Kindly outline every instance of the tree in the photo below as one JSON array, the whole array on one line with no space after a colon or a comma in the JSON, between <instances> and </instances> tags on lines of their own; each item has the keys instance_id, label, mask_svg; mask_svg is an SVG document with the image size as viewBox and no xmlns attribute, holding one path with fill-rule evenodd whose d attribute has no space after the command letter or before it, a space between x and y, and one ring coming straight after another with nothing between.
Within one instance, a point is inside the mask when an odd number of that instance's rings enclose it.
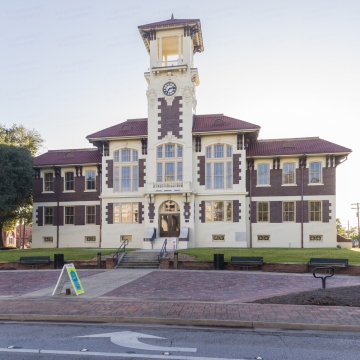
<instances>
[{"instance_id":1,"label":"tree","mask_svg":"<svg viewBox=\"0 0 360 360\"><path fill-rule=\"evenodd\" d=\"M2 236L2 232L4 225L10 223L19 219L19 214L21 209L31 204L32 176L34 171L31 153L27 148L10 145L0 144L0 247L4 246Z\"/></svg>"},{"instance_id":2,"label":"tree","mask_svg":"<svg viewBox=\"0 0 360 360\"><path fill-rule=\"evenodd\" d=\"M18 147L23 147L27 148L30 152L32 156L35 156L37 152L38 152L44 141L39 133L34 129L30 130L21 125L20 126L13 124L13 127L7 128L3 125L0 124L0 144L12 145Z\"/></svg>"},{"instance_id":3,"label":"tree","mask_svg":"<svg viewBox=\"0 0 360 360\"><path fill-rule=\"evenodd\" d=\"M346 237L346 231L344 227L343 227L339 218L337 218L336 221L337 234L341 235Z\"/></svg>"}]
</instances>

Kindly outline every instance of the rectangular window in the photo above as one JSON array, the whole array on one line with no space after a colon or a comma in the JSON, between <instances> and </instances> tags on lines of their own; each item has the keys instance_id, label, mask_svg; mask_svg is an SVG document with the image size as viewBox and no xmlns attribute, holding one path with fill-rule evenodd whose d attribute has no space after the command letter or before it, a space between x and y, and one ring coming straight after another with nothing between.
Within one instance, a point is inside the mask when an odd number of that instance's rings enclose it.
<instances>
[{"instance_id":1,"label":"rectangular window","mask_svg":"<svg viewBox=\"0 0 360 360\"><path fill-rule=\"evenodd\" d=\"M65 224L74 224L74 207L65 207Z\"/></svg>"},{"instance_id":2,"label":"rectangular window","mask_svg":"<svg viewBox=\"0 0 360 360\"><path fill-rule=\"evenodd\" d=\"M224 163L214 163L214 189L223 189L224 187Z\"/></svg>"},{"instance_id":3,"label":"rectangular window","mask_svg":"<svg viewBox=\"0 0 360 360\"><path fill-rule=\"evenodd\" d=\"M260 185L269 185L269 164L259 164L258 167L258 179L257 183Z\"/></svg>"},{"instance_id":4,"label":"rectangular window","mask_svg":"<svg viewBox=\"0 0 360 360\"><path fill-rule=\"evenodd\" d=\"M114 155L114 160L115 162L119 162L119 151L116 151Z\"/></svg>"},{"instance_id":5,"label":"rectangular window","mask_svg":"<svg viewBox=\"0 0 360 360\"><path fill-rule=\"evenodd\" d=\"M87 171L86 174L86 190L94 190L95 188L95 171Z\"/></svg>"},{"instance_id":6,"label":"rectangular window","mask_svg":"<svg viewBox=\"0 0 360 360\"><path fill-rule=\"evenodd\" d=\"M309 203L310 221L317 222L321 221L321 201L310 201Z\"/></svg>"},{"instance_id":7,"label":"rectangular window","mask_svg":"<svg viewBox=\"0 0 360 360\"><path fill-rule=\"evenodd\" d=\"M74 173L72 172L66 172L65 175L65 190L68 191L74 190Z\"/></svg>"},{"instance_id":8,"label":"rectangular window","mask_svg":"<svg viewBox=\"0 0 360 360\"><path fill-rule=\"evenodd\" d=\"M139 221L138 204L139 203L133 203L132 206L132 222L134 223L138 223Z\"/></svg>"},{"instance_id":9,"label":"rectangular window","mask_svg":"<svg viewBox=\"0 0 360 360\"><path fill-rule=\"evenodd\" d=\"M138 160L138 151L134 150L133 151L133 162L137 162Z\"/></svg>"},{"instance_id":10,"label":"rectangular window","mask_svg":"<svg viewBox=\"0 0 360 360\"><path fill-rule=\"evenodd\" d=\"M89 242L92 243L96 242L96 236L85 236L85 242Z\"/></svg>"},{"instance_id":11,"label":"rectangular window","mask_svg":"<svg viewBox=\"0 0 360 360\"><path fill-rule=\"evenodd\" d=\"M206 222L211 222L212 220L212 206L211 202L207 202L205 203L206 217Z\"/></svg>"},{"instance_id":12,"label":"rectangular window","mask_svg":"<svg viewBox=\"0 0 360 360\"><path fill-rule=\"evenodd\" d=\"M138 191L138 166L133 166L133 191Z\"/></svg>"},{"instance_id":13,"label":"rectangular window","mask_svg":"<svg viewBox=\"0 0 360 360\"><path fill-rule=\"evenodd\" d=\"M43 237L43 241L46 243L53 243L53 237Z\"/></svg>"},{"instance_id":14,"label":"rectangular window","mask_svg":"<svg viewBox=\"0 0 360 360\"><path fill-rule=\"evenodd\" d=\"M214 208L213 215L213 221L224 221L224 202L220 201L214 201L213 204Z\"/></svg>"},{"instance_id":15,"label":"rectangular window","mask_svg":"<svg viewBox=\"0 0 360 360\"><path fill-rule=\"evenodd\" d=\"M215 241L225 241L225 235L212 235L212 240Z\"/></svg>"},{"instance_id":16,"label":"rectangular window","mask_svg":"<svg viewBox=\"0 0 360 360\"><path fill-rule=\"evenodd\" d=\"M232 147L230 146L225 147L227 148L227 157L232 157Z\"/></svg>"},{"instance_id":17,"label":"rectangular window","mask_svg":"<svg viewBox=\"0 0 360 360\"><path fill-rule=\"evenodd\" d=\"M212 187L212 176L211 167L211 163L206 163L206 189L211 189Z\"/></svg>"},{"instance_id":18,"label":"rectangular window","mask_svg":"<svg viewBox=\"0 0 360 360\"><path fill-rule=\"evenodd\" d=\"M47 225L53 225L53 207L44 207L44 224Z\"/></svg>"},{"instance_id":19,"label":"rectangular window","mask_svg":"<svg viewBox=\"0 0 360 360\"><path fill-rule=\"evenodd\" d=\"M157 182L162 182L162 163L158 163L157 166Z\"/></svg>"},{"instance_id":20,"label":"rectangular window","mask_svg":"<svg viewBox=\"0 0 360 360\"><path fill-rule=\"evenodd\" d=\"M268 241L269 243L270 239L270 235L257 235L257 240L260 241Z\"/></svg>"},{"instance_id":21,"label":"rectangular window","mask_svg":"<svg viewBox=\"0 0 360 360\"><path fill-rule=\"evenodd\" d=\"M119 191L120 189L120 174L119 167L115 167L114 170L114 189L115 191Z\"/></svg>"},{"instance_id":22,"label":"rectangular window","mask_svg":"<svg viewBox=\"0 0 360 360\"><path fill-rule=\"evenodd\" d=\"M177 165L177 179L178 181L182 181L183 179L183 171L182 164L183 166L182 162L178 162Z\"/></svg>"},{"instance_id":23,"label":"rectangular window","mask_svg":"<svg viewBox=\"0 0 360 360\"><path fill-rule=\"evenodd\" d=\"M321 183L321 162L314 162L310 163L309 182L312 183Z\"/></svg>"},{"instance_id":24,"label":"rectangular window","mask_svg":"<svg viewBox=\"0 0 360 360\"><path fill-rule=\"evenodd\" d=\"M206 202L205 203L205 218L206 222L212 222L210 221L217 222L232 222L232 201L208 201Z\"/></svg>"},{"instance_id":25,"label":"rectangular window","mask_svg":"<svg viewBox=\"0 0 360 360\"><path fill-rule=\"evenodd\" d=\"M138 203L122 203L118 204L114 204L114 223L139 223L139 207Z\"/></svg>"},{"instance_id":26,"label":"rectangular window","mask_svg":"<svg viewBox=\"0 0 360 360\"><path fill-rule=\"evenodd\" d=\"M129 149L125 149L121 151L122 157L122 162L131 162L131 150Z\"/></svg>"},{"instance_id":27,"label":"rectangular window","mask_svg":"<svg viewBox=\"0 0 360 360\"><path fill-rule=\"evenodd\" d=\"M53 177L53 173L45 173L44 176L44 191L47 192L54 191L53 182L54 182Z\"/></svg>"},{"instance_id":28,"label":"rectangular window","mask_svg":"<svg viewBox=\"0 0 360 360\"><path fill-rule=\"evenodd\" d=\"M120 204L114 204L114 223L120 223Z\"/></svg>"},{"instance_id":29,"label":"rectangular window","mask_svg":"<svg viewBox=\"0 0 360 360\"><path fill-rule=\"evenodd\" d=\"M309 241L312 242L322 242L323 240L323 236L321 235L309 235Z\"/></svg>"},{"instance_id":30,"label":"rectangular window","mask_svg":"<svg viewBox=\"0 0 360 360\"><path fill-rule=\"evenodd\" d=\"M163 147L161 146L157 148L157 158L162 158L163 156Z\"/></svg>"},{"instance_id":31,"label":"rectangular window","mask_svg":"<svg viewBox=\"0 0 360 360\"><path fill-rule=\"evenodd\" d=\"M175 163L165 163L165 181L175 181Z\"/></svg>"},{"instance_id":32,"label":"rectangular window","mask_svg":"<svg viewBox=\"0 0 360 360\"><path fill-rule=\"evenodd\" d=\"M89 224L96 224L96 206L86 206L86 223Z\"/></svg>"},{"instance_id":33,"label":"rectangular window","mask_svg":"<svg viewBox=\"0 0 360 360\"><path fill-rule=\"evenodd\" d=\"M269 203L267 202L259 202L257 203L258 213L258 222L268 222L269 220Z\"/></svg>"},{"instance_id":34,"label":"rectangular window","mask_svg":"<svg viewBox=\"0 0 360 360\"><path fill-rule=\"evenodd\" d=\"M124 223L130 223L131 221L131 203L127 203L125 204L121 204L121 222Z\"/></svg>"},{"instance_id":35,"label":"rectangular window","mask_svg":"<svg viewBox=\"0 0 360 360\"><path fill-rule=\"evenodd\" d=\"M207 148L206 149L206 158L211 158L211 146Z\"/></svg>"},{"instance_id":36,"label":"rectangular window","mask_svg":"<svg viewBox=\"0 0 360 360\"><path fill-rule=\"evenodd\" d=\"M223 158L224 156L224 145L214 145L214 158Z\"/></svg>"},{"instance_id":37,"label":"rectangular window","mask_svg":"<svg viewBox=\"0 0 360 360\"><path fill-rule=\"evenodd\" d=\"M131 191L131 167L129 166L125 167L123 167L121 168L122 172L121 185L121 191Z\"/></svg>"},{"instance_id":38,"label":"rectangular window","mask_svg":"<svg viewBox=\"0 0 360 360\"><path fill-rule=\"evenodd\" d=\"M295 202L283 202L283 222L294 222L295 220Z\"/></svg>"},{"instance_id":39,"label":"rectangular window","mask_svg":"<svg viewBox=\"0 0 360 360\"><path fill-rule=\"evenodd\" d=\"M167 158L171 158L175 157L175 145L165 145L165 157Z\"/></svg>"},{"instance_id":40,"label":"rectangular window","mask_svg":"<svg viewBox=\"0 0 360 360\"><path fill-rule=\"evenodd\" d=\"M226 221L232 221L232 201L227 201L226 204Z\"/></svg>"},{"instance_id":41,"label":"rectangular window","mask_svg":"<svg viewBox=\"0 0 360 360\"><path fill-rule=\"evenodd\" d=\"M183 155L183 147L179 145L178 144L178 148L177 146L178 151L177 155L180 159Z\"/></svg>"},{"instance_id":42,"label":"rectangular window","mask_svg":"<svg viewBox=\"0 0 360 360\"><path fill-rule=\"evenodd\" d=\"M286 163L284 164L283 165L283 184L294 184L295 182L295 164L293 163Z\"/></svg>"},{"instance_id":43,"label":"rectangular window","mask_svg":"<svg viewBox=\"0 0 360 360\"><path fill-rule=\"evenodd\" d=\"M226 187L229 188L227 189L232 188L232 162L227 162L226 165Z\"/></svg>"}]
</instances>

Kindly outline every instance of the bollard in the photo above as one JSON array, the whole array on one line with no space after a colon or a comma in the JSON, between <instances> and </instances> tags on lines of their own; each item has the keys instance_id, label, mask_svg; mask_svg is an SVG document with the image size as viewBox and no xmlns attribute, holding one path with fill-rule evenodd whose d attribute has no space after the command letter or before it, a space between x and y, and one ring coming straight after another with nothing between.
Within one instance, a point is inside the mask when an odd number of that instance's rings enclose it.
<instances>
[{"instance_id":1,"label":"bollard","mask_svg":"<svg viewBox=\"0 0 360 360\"><path fill-rule=\"evenodd\" d=\"M174 252L174 269L177 269L178 267L178 252Z\"/></svg>"},{"instance_id":2,"label":"bollard","mask_svg":"<svg viewBox=\"0 0 360 360\"><path fill-rule=\"evenodd\" d=\"M101 267L101 252L98 252L97 255L97 268L100 269Z\"/></svg>"}]
</instances>

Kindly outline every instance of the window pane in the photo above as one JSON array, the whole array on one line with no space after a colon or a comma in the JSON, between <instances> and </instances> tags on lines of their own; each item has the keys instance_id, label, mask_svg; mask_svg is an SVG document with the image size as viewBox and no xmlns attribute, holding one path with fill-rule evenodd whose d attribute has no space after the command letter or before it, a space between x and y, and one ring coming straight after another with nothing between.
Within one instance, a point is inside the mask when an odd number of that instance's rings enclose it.
<instances>
[{"instance_id":1,"label":"window pane","mask_svg":"<svg viewBox=\"0 0 360 360\"><path fill-rule=\"evenodd\" d=\"M321 163L319 162L314 162L310 163L310 171L313 172L320 172L321 170Z\"/></svg>"},{"instance_id":2,"label":"window pane","mask_svg":"<svg viewBox=\"0 0 360 360\"><path fill-rule=\"evenodd\" d=\"M116 151L114 154L114 160L115 162L119 162L119 151Z\"/></svg>"},{"instance_id":3,"label":"window pane","mask_svg":"<svg viewBox=\"0 0 360 360\"><path fill-rule=\"evenodd\" d=\"M121 191L131 191L131 178L130 167L122 167L122 187Z\"/></svg>"},{"instance_id":4,"label":"window pane","mask_svg":"<svg viewBox=\"0 0 360 360\"><path fill-rule=\"evenodd\" d=\"M183 155L183 147L179 145L178 146L178 152L177 157L182 157Z\"/></svg>"},{"instance_id":5,"label":"window pane","mask_svg":"<svg viewBox=\"0 0 360 360\"><path fill-rule=\"evenodd\" d=\"M224 156L224 145L214 145L214 158L223 158Z\"/></svg>"},{"instance_id":6,"label":"window pane","mask_svg":"<svg viewBox=\"0 0 360 360\"><path fill-rule=\"evenodd\" d=\"M89 224L94 224L96 223L95 214L95 210L96 212L95 206L87 206L86 209L86 223Z\"/></svg>"},{"instance_id":7,"label":"window pane","mask_svg":"<svg viewBox=\"0 0 360 360\"><path fill-rule=\"evenodd\" d=\"M310 163L310 183L320 183L321 181L321 163L319 162L312 162L314 163Z\"/></svg>"},{"instance_id":8,"label":"window pane","mask_svg":"<svg viewBox=\"0 0 360 360\"><path fill-rule=\"evenodd\" d=\"M157 153L157 158L162 158L163 156L163 148L161 145L159 148L158 146Z\"/></svg>"},{"instance_id":9,"label":"window pane","mask_svg":"<svg viewBox=\"0 0 360 360\"><path fill-rule=\"evenodd\" d=\"M214 206L214 221L224 221L224 202L215 201L213 202Z\"/></svg>"},{"instance_id":10,"label":"window pane","mask_svg":"<svg viewBox=\"0 0 360 360\"><path fill-rule=\"evenodd\" d=\"M227 179L226 177L227 181L227 188L232 188L232 162L228 162L227 164L226 162L226 171Z\"/></svg>"},{"instance_id":11,"label":"window pane","mask_svg":"<svg viewBox=\"0 0 360 360\"><path fill-rule=\"evenodd\" d=\"M225 147L227 148L227 157L231 157L232 155L232 147L230 146Z\"/></svg>"},{"instance_id":12,"label":"window pane","mask_svg":"<svg viewBox=\"0 0 360 360\"><path fill-rule=\"evenodd\" d=\"M115 185L114 183L115 188L114 186L115 191L119 191L120 189L120 176L119 167L115 167L114 170L114 179Z\"/></svg>"},{"instance_id":13,"label":"window pane","mask_svg":"<svg viewBox=\"0 0 360 360\"><path fill-rule=\"evenodd\" d=\"M267 164L259 164L258 167L258 184L269 184L269 165Z\"/></svg>"},{"instance_id":14,"label":"window pane","mask_svg":"<svg viewBox=\"0 0 360 360\"><path fill-rule=\"evenodd\" d=\"M138 191L138 166L133 166L133 191Z\"/></svg>"},{"instance_id":15,"label":"window pane","mask_svg":"<svg viewBox=\"0 0 360 360\"><path fill-rule=\"evenodd\" d=\"M211 158L211 147L207 147L209 148L206 148L206 158Z\"/></svg>"},{"instance_id":16,"label":"window pane","mask_svg":"<svg viewBox=\"0 0 360 360\"><path fill-rule=\"evenodd\" d=\"M211 202L206 202L205 206L206 208L206 221L208 222L212 220L211 217Z\"/></svg>"},{"instance_id":17,"label":"window pane","mask_svg":"<svg viewBox=\"0 0 360 360\"><path fill-rule=\"evenodd\" d=\"M131 150L129 149L124 149L126 150L122 150L122 162L131 162Z\"/></svg>"},{"instance_id":18,"label":"window pane","mask_svg":"<svg viewBox=\"0 0 360 360\"><path fill-rule=\"evenodd\" d=\"M134 223L138 223L139 222L138 211L138 203L134 203L132 204L133 208L133 221Z\"/></svg>"},{"instance_id":19,"label":"window pane","mask_svg":"<svg viewBox=\"0 0 360 360\"><path fill-rule=\"evenodd\" d=\"M175 157L175 145L165 145L165 157L167 158L171 158Z\"/></svg>"},{"instance_id":20,"label":"window pane","mask_svg":"<svg viewBox=\"0 0 360 360\"><path fill-rule=\"evenodd\" d=\"M224 163L214 163L214 189L223 189L224 187Z\"/></svg>"},{"instance_id":21,"label":"window pane","mask_svg":"<svg viewBox=\"0 0 360 360\"><path fill-rule=\"evenodd\" d=\"M119 204L114 204L114 223L119 223L120 221L120 208Z\"/></svg>"},{"instance_id":22,"label":"window pane","mask_svg":"<svg viewBox=\"0 0 360 360\"><path fill-rule=\"evenodd\" d=\"M87 171L86 174L86 176L87 190L91 190L95 189L95 171Z\"/></svg>"},{"instance_id":23,"label":"window pane","mask_svg":"<svg viewBox=\"0 0 360 360\"><path fill-rule=\"evenodd\" d=\"M131 221L131 203L126 203L128 204L121 204L121 222L124 223L130 223Z\"/></svg>"},{"instance_id":24,"label":"window pane","mask_svg":"<svg viewBox=\"0 0 360 360\"><path fill-rule=\"evenodd\" d=\"M175 163L165 163L165 181L175 181Z\"/></svg>"},{"instance_id":25,"label":"window pane","mask_svg":"<svg viewBox=\"0 0 360 360\"><path fill-rule=\"evenodd\" d=\"M226 217L226 221L231 221L232 219L232 203L233 202L230 201L226 202L226 211L227 215Z\"/></svg>"},{"instance_id":26,"label":"window pane","mask_svg":"<svg viewBox=\"0 0 360 360\"><path fill-rule=\"evenodd\" d=\"M206 163L206 189L211 189L211 163Z\"/></svg>"},{"instance_id":27,"label":"window pane","mask_svg":"<svg viewBox=\"0 0 360 360\"><path fill-rule=\"evenodd\" d=\"M134 150L133 151L133 162L137 162L138 160L138 151Z\"/></svg>"},{"instance_id":28,"label":"window pane","mask_svg":"<svg viewBox=\"0 0 360 360\"><path fill-rule=\"evenodd\" d=\"M182 162L178 162L177 165L177 179L178 181L182 181L183 179L182 173L183 175L182 168L182 164L183 166Z\"/></svg>"},{"instance_id":29,"label":"window pane","mask_svg":"<svg viewBox=\"0 0 360 360\"><path fill-rule=\"evenodd\" d=\"M158 163L157 166L157 182L162 182L162 163Z\"/></svg>"},{"instance_id":30,"label":"window pane","mask_svg":"<svg viewBox=\"0 0 360 360\"><path fill-rule=\"evenodd\" d=\"M69 191L70 190L74 190L74 173L72 172L68 172L66 173L65 174L65 182L66 180L65 186L65 190Z\"/></svg>"}]
</instances>

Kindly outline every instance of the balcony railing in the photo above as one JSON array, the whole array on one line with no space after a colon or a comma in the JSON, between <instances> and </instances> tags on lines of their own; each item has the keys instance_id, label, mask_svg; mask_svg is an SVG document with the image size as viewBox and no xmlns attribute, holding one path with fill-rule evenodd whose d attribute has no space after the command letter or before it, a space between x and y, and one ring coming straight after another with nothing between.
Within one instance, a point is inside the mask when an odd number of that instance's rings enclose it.
<instances>
[{"instance_id":1,"label":"balcony railing","mask_svg":"<svg viewBox=\"0 0 360 360\"><path fill-rule=\"evenodd\" d=\"M162 60L157 61L157 66L160 67L166 67L175 66L184 65L183 59L177 59L175 60L170 60L166 61Z\"/></svg>"}]
</instances>

